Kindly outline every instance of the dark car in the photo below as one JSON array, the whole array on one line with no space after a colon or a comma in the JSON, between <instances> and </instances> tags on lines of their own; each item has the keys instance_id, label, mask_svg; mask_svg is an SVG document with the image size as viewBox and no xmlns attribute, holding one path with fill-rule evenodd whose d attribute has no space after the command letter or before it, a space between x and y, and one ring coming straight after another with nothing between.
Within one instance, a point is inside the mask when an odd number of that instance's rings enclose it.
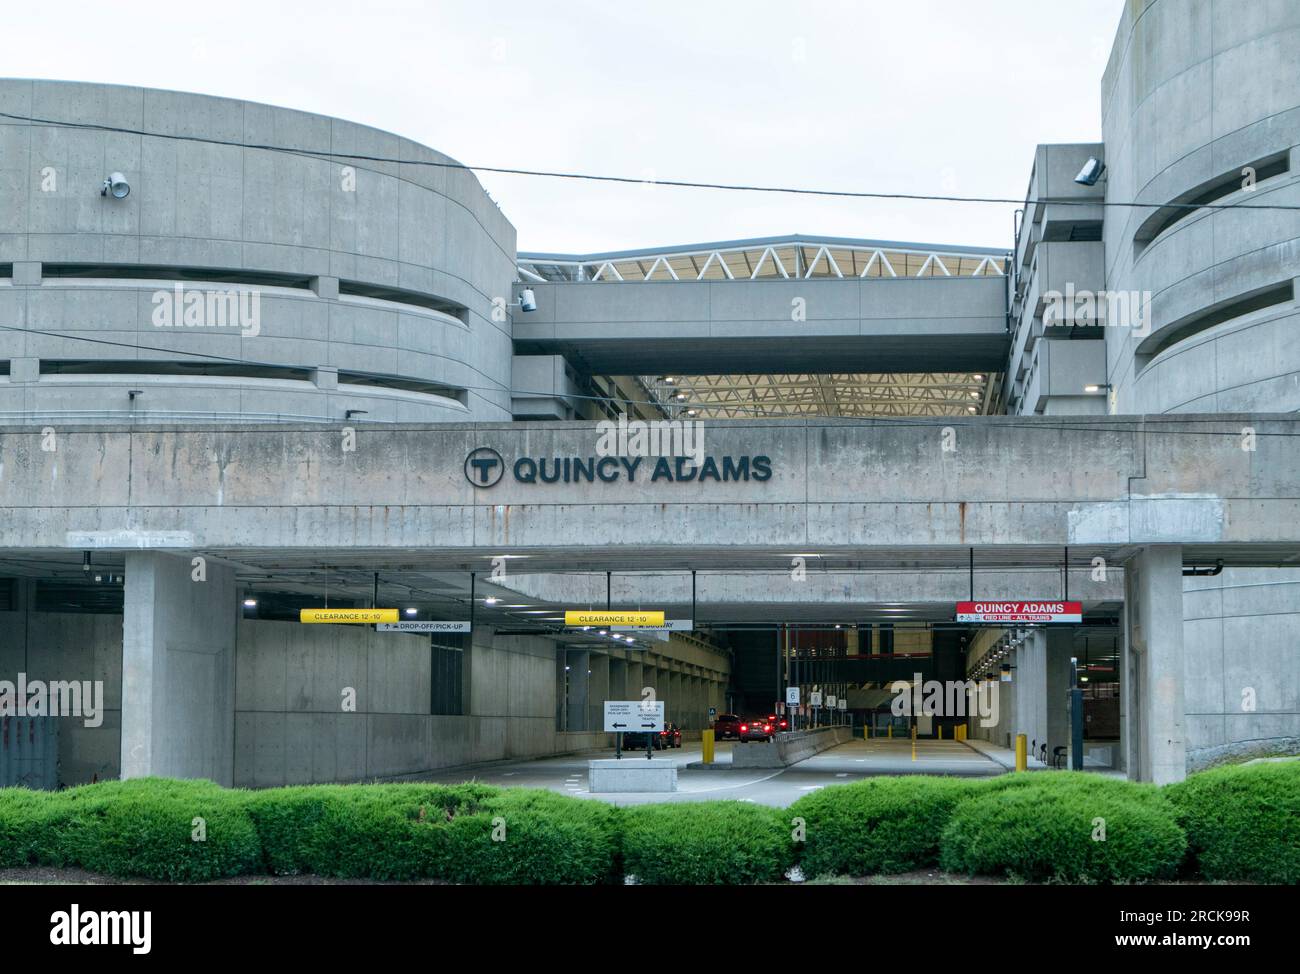
<instances>
[{"instance_id":1,"label":"dark car","mask_svg":"<svg viewBox=\"0 0 1300 974\"><path fill-rule=\"evenodd\" d=\"M721 714L714 720L713 727L716 740L740 737L740 726L742 722L739 716L734 714Z\"/></svg>"},{"instance_id":2,"label":"dark car","mask_svg":"<svg viewBox=\"0 0 1300 974\"><path fill-rule=\"evenodd\" d=\"M682 737L680 729L671 722L666 724L663 730L656 732L623 732L622 749L630 751L639 750L644 751L649 743L654 750L658 750L670 748L680 748Z\"/></svg>"},{"instance_id":3,"label":"dark car","mask_svg":"<svg viewBox=\"0 0 1300 974\"><path fill-rule=\"evenodd\" d=\"M658 735L663 747L668 748L681 748L682 744L682 734L680 729L675 723L669 722L664 729L660 731Z\"/></svg>"},{"instance_id":4,"label":"dark car","mask_svg":"<svg viewBox=\"0 0 1300 974\"><path fill-rule=\"evenodd\" d=\"M788 720L785 716L770 715L765 719L773 725L774 731L779 732L787 731L790 729Z\"/></svg>"},{"instance_id":5,"label":"dark car","mask_svg":"<svg viewBox=\"0 0 1300 974\"><path fill-rule=\"evenodd\" d=\"M774 724L765 718L760 718L755 720L741 722L739 726L739 741L770 741L775 733Z\"/></svg>"}]
</instances>

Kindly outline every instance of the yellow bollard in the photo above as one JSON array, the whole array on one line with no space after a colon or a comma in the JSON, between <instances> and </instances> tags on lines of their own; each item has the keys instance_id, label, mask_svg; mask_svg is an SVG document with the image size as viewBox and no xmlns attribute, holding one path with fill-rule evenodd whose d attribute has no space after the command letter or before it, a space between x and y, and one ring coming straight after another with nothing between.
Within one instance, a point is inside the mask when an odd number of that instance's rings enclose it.
<instances>
[{"instance_id":1,"label":"yellow bollard","mask_svg":"<svg viewBox=\"0 0 1300 974\"><path fill-rule=\"evenodd\" d=\"M1016 771L1025 771L1027 768L1027 739L1025 734L1017 734L1015 741L1015 767Z\"/></svg>"},{"instance_id":2,"label":"yellow bollard","mask_svg":"<svg viewBox=\"0 0 1300 974\"><path fill-rule=\"evenodd\" d=\"M703 754L703 763L708 764L714 763L714 732L711 728L702 731L701 737Z\"/></svg>"},{"instance_id":3,"label":"yellow bollard","mask_svg":"<svg viewBox=\"0 0 1300 974\"><path fill-rule=\"evenodd\" d=\"M943 729L941 724L937 726L938 735L938 739L941 740L943 739Z\"/></svg>"},{"instance_id":4,"label":"yellow bollard","mask_svg":"<svg viewBox=\"0 0 1300 974\"><path fill-rule=\"evenodd\" d=\"M892 720L887 727L887 735L889 739L892 739Z\"/></svg>"}]
</instances>

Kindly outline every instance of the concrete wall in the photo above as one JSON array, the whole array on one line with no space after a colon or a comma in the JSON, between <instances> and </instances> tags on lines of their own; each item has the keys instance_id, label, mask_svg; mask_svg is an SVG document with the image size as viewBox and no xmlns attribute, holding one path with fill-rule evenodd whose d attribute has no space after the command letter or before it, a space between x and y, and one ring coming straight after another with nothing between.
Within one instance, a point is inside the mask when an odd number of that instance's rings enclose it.
<instances>
[{"instance_id":1,"label":"concrete wall","mask_svg":"<svg viewBox=\"0 0 1300 974\"><path fill-rule=\"evenodd\" d=\"M1216 205L1298 205L1300 189L1300 6L1283 0L1143 0L1126 6L1102 88L1108 199L1166 204L1224 176L1237 181ZM1170 412L1295 411L1300 409L1300 307L1295 300L1241 315L1174 342L1153 357L1143 351L1197 316L1266 287L1300 280L1300 222L1292 211L1196 210L1148 241L1141 230L1152 209L1110 209L1105 226L1107 288L1151 292L1151 333L1106 328L1108 381L1113 387L1111 412ZM1184 593L1188 764L1194 768L1222 757L1294 748L1298 730L1294 632L1300 587L1294 570L1227 570L1217 578L1187 579ZM1258 182L1252 192L1241 187L1242 168L1264 158L1288 158L1289 172ZM1243 712L1241 697L1247 685L1259 690L1258 711Z\"/></svg>"},{"instance_id":2,"label":"concrete wall","mask_svg":"<svg viewBox=\"0 0 1300 974\"><path fill-rule=\"evenodd\" d=\"M156 132L147 136L0 119L0 265L13 265L13 276L0 275L0 324L32 331L7 337L4 357L18 363L0 382L0 412L32 418L144 414L341 420L346 409L365 409L367 421L425 422L509 418L512 349L509 317L493 313L492 300L508 301L514 276L515 231L469 172L418 163L450 163L450 158L402 137L346 121L243 101L135 87L12 79L0 80L0 110L19 115ZM159 278L159 267L199 288L223 288L185 274L191 268L260 293L260 329L247 337L230 327L154 327L153 294L174 284ZM199 352L243 362L321 370L306 378L147 376L80 377L39 374L39 359L146 359L192 363ZM338 381L340 370L453 386L460 398ZM122 201L99 195L110 169L125 173L132 190ZM187 137L248 142L305 150L301 154L190 141ZM311 156L311 149L402 159L401 163ZM55 276L56 267L75 264L105 269L82 279ZM349 286L384 289L380 298L347 293ZM126 348L73 340L73 335L126 344ZM125 394L130 387L145 391L133 404ZM255 283L264 274L276 275L278 283Z\"/></svg>"},{"instance_id":3,"label":"concrete wall","mask_svg":"<svg viewBox=\"0 0 1300 974\"><path fill-rule=\"evenodd\" d=\"M304 626L296 623L242 620L238 632L236 714L236 784L257 787L313 782L360 780L569 750L575 745L555 729L555 645L535 637L497 637L488 630L479 630L465 659L466 715L430 715L430 650L428 637L371 631L367 626ZM343 710L343 692L355 690L355 711Z\"/></svg>"},{"instance_id":4,"label":"concrete wall","mask_svg":"<svg viewBox=\"0 0 1300 974\"><path fill-rule=\"evenodd\" d=\"M1268 156L1290 155L1290 172L1218 199L1218 205L1295 205L1300 202L1300 85L1300 6L1283 0L1142 0L1126 5L1102 88L1108 199L1166 204L1223 175L1239 180L1242 168ZM1293 340L1300 317L1295 301L1223 323L1174 344L1147 362L1140 349L1185 318L1268 285L1290 283L1300 276L1300 223L1292 212L1260 210L1196 210L1147 243L1137 238L1153 210L1133 208L1108 211L1105 234L1107 288L1151 292L1151 334L1145 336L1123 328L1107 329L1109 381L1115 388L1113 412L1300 410L1300 343Z\"/></svg>"},{"instance_id":5,"label":"concrete wall","mask_svg":"<svg viewBox=\"0 0 1300 974\"><path fill-rule=\"evenodd\" d=\"M82 717L66 717L59 719L58 780L61 785L70 786L118 777L120 772L122 615L113 614L29 612L30 585L19 582L19 606L12 612L0 612L0 679L15 682L19 673L26 673L28 680L103 681L103 721L96 727L87 727Z\"/></svg>"},{"instance_id":6,"label":"concrete wall","mask_svg":"<svg viewBox=\"0 0 1300 974\"><path fill-rule=\"evenodd\" d=\"M1183 595L1187 756L1190 771L1218 761L1242 756L1300 751L1300 655L1295 634L1300 633L1300 571L1293 569L1239 569L1214 577L1186 578Z\"/></svg>"}]
</instances>

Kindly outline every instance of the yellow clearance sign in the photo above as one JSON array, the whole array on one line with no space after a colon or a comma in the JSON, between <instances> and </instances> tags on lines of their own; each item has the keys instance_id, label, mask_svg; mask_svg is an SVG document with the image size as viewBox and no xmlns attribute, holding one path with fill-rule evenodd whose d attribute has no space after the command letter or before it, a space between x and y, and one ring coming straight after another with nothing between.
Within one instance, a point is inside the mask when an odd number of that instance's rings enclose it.
<instances>
[{"instance_id":1,"label":"yellow clearance sign","mask_svg":"<svg viewBox=\"0 0 1300 974\"><path fill-rule=\"evenodd\" d=\"M395 623L399 621L399 614L396 608L386 609L300 609L300 623L374 624L381 623Z\"/></svg>"},{"instance_id":2,"label":"yellow clearance sign","mask_svg":"<svg viewBox=\"0 0 1300 974\"><path fill-rule=\"evenodd\" d=\"M656 627L664 625L664 611L613 611L565 610L565 625L569 627L602 626Z\"/></svg>"}]
</instances>

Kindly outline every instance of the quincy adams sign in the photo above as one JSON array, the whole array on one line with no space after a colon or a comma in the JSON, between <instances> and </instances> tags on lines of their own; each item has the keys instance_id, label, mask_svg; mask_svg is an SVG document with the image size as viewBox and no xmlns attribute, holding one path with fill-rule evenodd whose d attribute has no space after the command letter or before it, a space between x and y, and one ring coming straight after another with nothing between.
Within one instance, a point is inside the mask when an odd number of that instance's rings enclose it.
<instances>
[{"instance_id":1,"label":"quincy adams sign","mask_svg":"<svg viewBox=\"0 0 1300 974\"><path fill-rule=\"evenodd\" d=\"M467 455L464 466L465 477L475 488L489 488L497 484L508 471L517 483L523 484L648 482L688 483L765 482L772 477L772 461L767 455L706 456L698 463L689 456L632 457L610 456L520 457L509 463L492 447L478 447Z\"/></svg>"}]
</instances>

